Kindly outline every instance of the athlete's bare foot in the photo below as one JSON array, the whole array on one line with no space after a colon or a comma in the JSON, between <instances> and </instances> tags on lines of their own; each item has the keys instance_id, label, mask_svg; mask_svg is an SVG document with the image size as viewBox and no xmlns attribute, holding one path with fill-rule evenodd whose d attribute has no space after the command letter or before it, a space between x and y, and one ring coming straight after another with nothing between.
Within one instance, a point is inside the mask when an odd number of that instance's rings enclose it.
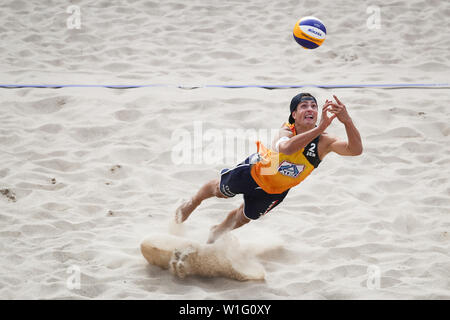
<instances>
[{"instance_id":1,"label":"athlete's bare foot","mask_svg":"<svg viewBox=\"0 0 450 320\"><path fill-rule=\"evenodd\" d=\"M245 215L243 211L244 203L239 208L232 210L221 224L213 226L210 230L209 237L207 241L208 244L214 243L217 239L225 233L229 231L240 227L246 224L251 221Z\"/></svg>"},{"instance_id":2,"label":"athlete's bare foot","mask_svg":"<svg viewBox=\"0 0 450 320\"><path fill-rule=\"evenodd\" d=\"M207 242L207 244L211 244L215 242L224 232L226 230L222 230L222 229L218 227L220 227L220 225L216 225L212 227L211 227L209 236Z\"/></svg>"},{"instance_id":3,"label":"athlete's bare foot","mask_svg":"<svg viewBox=\"0 0 450 320\"><path fill-rule=\"evenodd\" d=\"M201 204L201 202L208 198L214 197L223 198L228 198L220 192L219 179L215 179L208 182L200 188L196 195L193 196L190 200L186 201L177 208L175 214L175 219L176 223L181 223L185 221L195 209L197 207Z\"/></svg>"},{"instance_id":4,"label":"athlete's bare foot","mask_svg":"<svg viewBox=\"0 0 450 320\"><path fill-rule=\"evenodd\" d=\"M192 198L190 200L186 201L179 206L176 210L175 215L175 219L176 223L180 223L184 222L199 204L195 203Z\"/></svg>"}]
</instances>

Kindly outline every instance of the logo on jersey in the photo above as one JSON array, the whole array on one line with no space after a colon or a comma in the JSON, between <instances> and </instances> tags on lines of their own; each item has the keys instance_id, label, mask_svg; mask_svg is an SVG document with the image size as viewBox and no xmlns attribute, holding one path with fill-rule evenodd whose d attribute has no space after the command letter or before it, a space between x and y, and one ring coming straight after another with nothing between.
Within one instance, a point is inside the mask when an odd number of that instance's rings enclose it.
<instances>
[{"instance_id":1,"label":"logo on jersey","mask_svg":"<svg viewBox=\"0 0 450 320\"><path fill-rule=\"evenodd\" d=\"M295 178L303 171L305 166L304 165L300 165L294 164L285 160L285 161L282 162L278 168L278 172L279 172L284 175L287 176Z\"/></svg>"}]
</instances>

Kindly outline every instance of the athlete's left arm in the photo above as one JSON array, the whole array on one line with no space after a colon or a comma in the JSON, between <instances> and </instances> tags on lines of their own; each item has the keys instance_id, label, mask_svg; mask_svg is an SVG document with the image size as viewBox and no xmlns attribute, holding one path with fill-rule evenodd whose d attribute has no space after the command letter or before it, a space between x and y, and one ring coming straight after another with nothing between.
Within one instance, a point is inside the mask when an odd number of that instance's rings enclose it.
<instances>
[{"instance_id":1,"label":"athlete's left arm","mask_svg":"<svg viewBox=\"0 0 450 320\"><path fill-rule=\"evenodd\" d=\"M336 138L332 139L328 149L340 155L347 156L356 156L362 154L363 149L361 137L350 116L347 111L345 105L335 96L333 96L337 102L332 104L331 112L337 115L338 120L344 124L346 131L348 141L343 141Z\"/></svg>"}]
</instances>

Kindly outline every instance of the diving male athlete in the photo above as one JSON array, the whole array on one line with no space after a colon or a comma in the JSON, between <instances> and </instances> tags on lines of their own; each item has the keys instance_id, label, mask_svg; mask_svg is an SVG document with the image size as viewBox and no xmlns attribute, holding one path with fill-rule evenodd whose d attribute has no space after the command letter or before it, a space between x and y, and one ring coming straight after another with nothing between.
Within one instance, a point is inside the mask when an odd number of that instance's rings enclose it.
<instances>
[{"instance_id":1,"label":"diving male athlete","mask_svg":"<svg viewBox=\"0 0 450 320\"><path fill-rule=\"evenodd\" d=\"M291 188L303 181L320 163L328 153L333 152L343 156L356 156L361 154L363 150L361 138L344 104L334 95L335 102L327 100L322 108L320 122L316 125L319 111L316 99L310 93L300 93L291 99L289 121L282 126L269 149L257 141L258 152L252 155L232 169L223 169L220 173L220 178L208 182L188 201L176 209L175 219L178 224L186 220L196 207L204 200L211 197L226 198L233 197L237 194L243 194L244 202L240 207L231 211L222 223L211 228L208 243L212 243L225 232L239 227L266 214L281 203ZM346 127L347 142L324 132L336 117Z\"/></svg>"}]
</instances>

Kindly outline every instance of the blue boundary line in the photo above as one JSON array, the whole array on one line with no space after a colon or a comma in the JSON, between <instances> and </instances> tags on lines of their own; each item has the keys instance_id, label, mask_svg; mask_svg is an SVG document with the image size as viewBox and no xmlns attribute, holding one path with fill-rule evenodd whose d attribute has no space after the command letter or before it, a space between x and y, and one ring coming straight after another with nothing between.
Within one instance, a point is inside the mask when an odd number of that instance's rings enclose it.
<instances>
[{"instance_id":1,"label":"blue boundary line","mask_svg":"<svg viewBox=\"0 0 450 320\"><path fill-rule=\"evenodd\" d=\"M276 89L291 89L307 87L311 87L327 89L350 88L387 88L385 89L394 88L450 88L450 83L435 83L421 84L402 83L398 84L367 84L319 85L315 84L293 85L273 85L269 84L265 85L236 85L232 84L228 85L222 85L216 84L192 86L188 85L155 84L137 85L129 84L131 85L116 85L94 84L0 84L0 88L8 88L12 89L23 88L97 88L123 89L144 88L161 87L187 89L210 88L253 88Z\"/></svg>"}]
</instances>

